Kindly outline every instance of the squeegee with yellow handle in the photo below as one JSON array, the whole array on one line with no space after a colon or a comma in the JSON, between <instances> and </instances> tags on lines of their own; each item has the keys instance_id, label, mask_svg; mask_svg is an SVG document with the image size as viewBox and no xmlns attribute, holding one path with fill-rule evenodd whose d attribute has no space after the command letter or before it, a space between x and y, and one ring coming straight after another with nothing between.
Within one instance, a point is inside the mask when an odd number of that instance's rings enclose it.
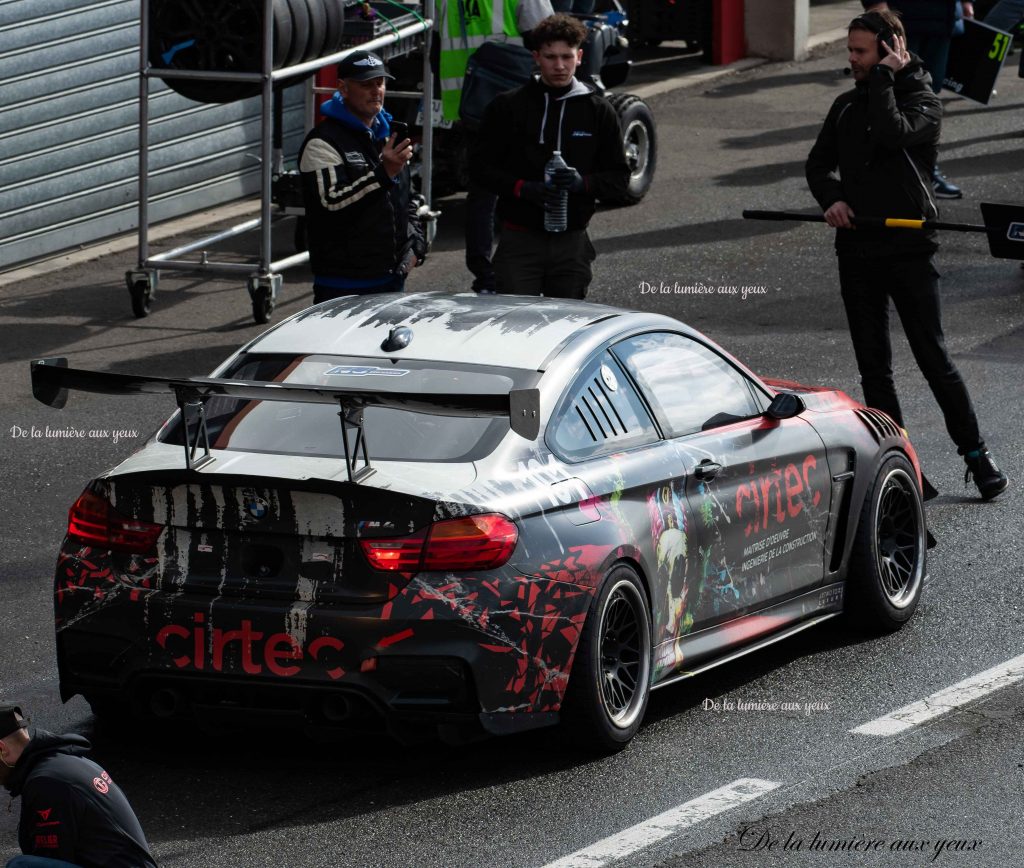
<instances>
[{"instance_id":1,"label":"squeegee with yellow handle","mask_svg":"<svg viewBox=\"0 0 1024 868\"><path fill-rule=\"evenodd\" d=\"M948 222L936 220L878 217L853 217L854 226L903 230L938 230L973 233L983 233L987 234L991 255L1000 258L1024 260L1024 206L989 203L982 203L981 208L986 224L975 224ZM762 210L745 210L741 213L744 219L779 221L826 222L823 214Z\"/></svg>"}]
</instances>

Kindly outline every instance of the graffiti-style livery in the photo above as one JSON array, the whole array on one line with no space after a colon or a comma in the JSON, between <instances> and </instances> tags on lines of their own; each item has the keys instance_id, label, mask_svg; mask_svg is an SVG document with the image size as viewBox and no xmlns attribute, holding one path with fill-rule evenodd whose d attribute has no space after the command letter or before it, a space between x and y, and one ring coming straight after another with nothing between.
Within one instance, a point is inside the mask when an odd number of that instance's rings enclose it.
<instances>
[{"instance_id":1,"label":"graffiti-style livery","mask_svg":"<svg viewBox=\"0 0 1024 868\"><path fill-rule=\"evenodd\" d=\"M175 395L180 408L140 451L89 484L73 507L54 581L61 695L82 694L99 710L131 700L137 712L166 716L232 711L289 717L310 727L372 724L382 716L399 735L433 727L453 738L473 728L501 734L563 721L579 739L610 750L629 741L642 720L649 691L849 610L869 629L894 630L914 612L924 583L926 538L917 459L904 433L883 414L861 407L841 393L761 380L708 339L671 318L577 302L427 293L338 299L302 312L243 347L208 378L177 380L76 371L57 359L32 363L37 398L61 407L70 388L120 394L160 391Z\"/></svg>"}]
</instances>

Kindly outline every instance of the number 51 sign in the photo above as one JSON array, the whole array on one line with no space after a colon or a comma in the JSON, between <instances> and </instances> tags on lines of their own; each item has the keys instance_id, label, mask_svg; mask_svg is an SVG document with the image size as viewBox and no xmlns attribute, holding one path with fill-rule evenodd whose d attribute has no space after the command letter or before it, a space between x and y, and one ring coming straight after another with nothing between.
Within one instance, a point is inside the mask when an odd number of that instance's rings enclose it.
<instances>
[{"instance_id":1,"label":"number 51 sign","mask_svg":"<svg viewBox=\"0 0 1024 868\"><path fill-rule=\"evenodd\" d=\"M1009 49L1013 37L1009 34L972 19L964 19L964 34L952 39L948 63L943 87L975 102L988 105L993 88Z\"/></svg>"}]
</instances>

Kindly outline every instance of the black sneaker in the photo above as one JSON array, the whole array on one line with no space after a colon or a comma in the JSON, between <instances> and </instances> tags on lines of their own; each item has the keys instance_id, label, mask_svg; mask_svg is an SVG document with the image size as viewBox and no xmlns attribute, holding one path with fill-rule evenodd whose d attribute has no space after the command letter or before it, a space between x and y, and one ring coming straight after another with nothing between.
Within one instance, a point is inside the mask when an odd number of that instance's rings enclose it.
<instances>
[{"instance_id":1,"label":"black sneaker","mask_svg":"<svg viewBox=\"0 0 1024 868\"><path fill-rule=\"evenodd\" d=\"M950 182L939 170L936 166L932 174L932 184L934 193L937 198L946 199L960 199L963 195L961 188Z\"/></svg>"},{"instance_id":2,"label":"black sneaker","mask_svg":"<svg viewBox=\"0 0 1024 868\"><path fill-rule=\"evenodd\" d=\"M980 493L983 500L990 500L1005 490L1008 486L1008 477L996 465L990 453L986 448L969 452L963 456L967 466L964 479L966 485L972 478Z\"/></svg>"}]
</instances>

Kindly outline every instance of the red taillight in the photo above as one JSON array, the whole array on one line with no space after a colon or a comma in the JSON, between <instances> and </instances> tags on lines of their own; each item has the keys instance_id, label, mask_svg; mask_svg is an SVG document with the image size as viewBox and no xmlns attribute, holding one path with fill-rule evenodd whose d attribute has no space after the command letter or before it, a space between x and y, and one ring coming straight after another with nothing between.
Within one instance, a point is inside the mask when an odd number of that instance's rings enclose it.
<instances>
[{"instance_id":1,"label":"red taillight","mask_svg":"<svg viewBox=\"0 0 1024 868\"><path fill-rule=\"evenodd\" d=\"M414 572L419 571L425 537L425 533L421 531L414 535L396 538L366 539L360 540L360 544L372 567L379 570L406 572Z\"/></svg>"},{"instance_id":2,"label":"red taillight","mask_svg":"<svg viewBox=\"0 0 1024 868\"><path fill-rule=\"evenodd\" d=\"M110 503L94 492L86 490L70 508L67 534L72 539L93 547L132 553L146 552L152 550L163 526L129 518L116 511Z\"/></svg>"},{"instance_id":3,"label":"red taillight","mask_svg":"<svg viewBox=\"0 0 1024 868\"><path fill-rule=\"evenodd\" d=\"M505 563L511 555L517 541L518 533L515 524L499 514L485 514L435 523L430 529L422 569L433 570L489 569Z\"/></svg>"},{"instance_id":4,"label":"red taillight","mask_svg":"<svg viewBox=\"0 0 1024 868\"><path fill-rule=\"evenodd\" d=\"M516 545L518 534L515 524L503 516L496 514L485 514L436 522L427 531L404 537L360 540L360 544L370 563L375 569L401 572L434 571L459 571L471 569L489 569L502 565L509 559Z\"/></svg>"}]
</instances>

